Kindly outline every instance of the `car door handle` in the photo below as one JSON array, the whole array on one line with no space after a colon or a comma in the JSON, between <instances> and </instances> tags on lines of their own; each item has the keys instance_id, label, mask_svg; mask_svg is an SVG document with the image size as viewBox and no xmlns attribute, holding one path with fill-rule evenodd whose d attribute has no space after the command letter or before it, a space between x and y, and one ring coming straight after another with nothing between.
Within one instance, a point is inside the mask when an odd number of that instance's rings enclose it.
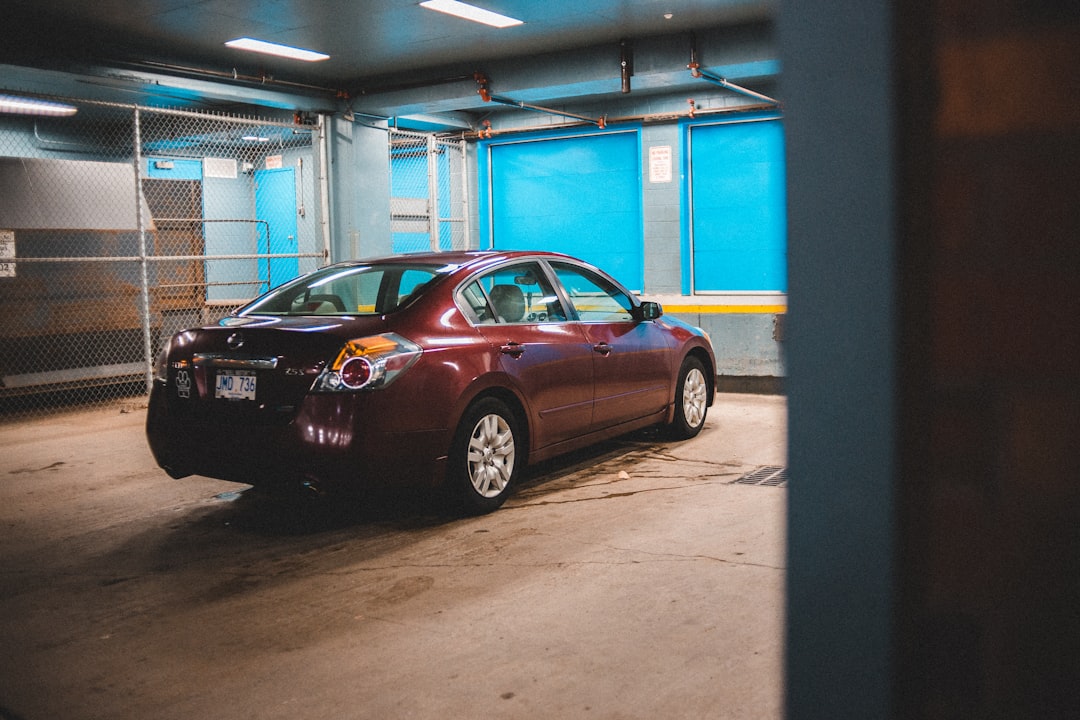
<instances>
[{"instance_id":1,"label":"car door handle","mask_svg":"<svg viewBox=\"0 0 1080 720\"><path fill-rule=\"evenodd\" d=\"M520 357L525 352L525 346L519 343L513 342L508 342L500 347L500 352L516 358Z\"/></svg>"},{"instance_id":2,"label":"car door handle","mask_svg":"<svg viewBox=\"0 0 1080 720\"><path fill-rule=\"evenodd\" d=\"M593 346L594 351L601 354L605 356L609 355L613 351L613 347L607 343L602 342L597 344Z\"/></svg>"}]
</instances>

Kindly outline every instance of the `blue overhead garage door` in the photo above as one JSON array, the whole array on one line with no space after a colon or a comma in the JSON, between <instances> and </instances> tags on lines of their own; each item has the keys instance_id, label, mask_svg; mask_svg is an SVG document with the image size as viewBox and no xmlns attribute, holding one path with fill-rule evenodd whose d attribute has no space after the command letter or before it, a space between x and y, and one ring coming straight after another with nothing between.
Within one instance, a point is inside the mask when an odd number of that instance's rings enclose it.
<instances>
[{"instance_id":1,"label":"blue overhead garage door","mask_svg":"<svg viewBox=\"0 0 1080 720\"><path fill-rule=\"evenodd\" d=\"M500 249L551 250L576 255L612 273L621 282L635 291L643 287L643 231L642 227L639 134L637 130L480 144L481 195L481 234L490 247Z\"/></svg>"},{"instance_id":2,"label":"blue overhead garage door","mask_svg":"<svg viewBox=\"0 0 1080 720\"><path fill-rule=\"evenodd\" d=\"M688 126L689 184L692 210L691 243L693 262L693 291L698 292L786 292L786 226L783 128L778 118L758 121Z\"/></svg>"}]
</instances>

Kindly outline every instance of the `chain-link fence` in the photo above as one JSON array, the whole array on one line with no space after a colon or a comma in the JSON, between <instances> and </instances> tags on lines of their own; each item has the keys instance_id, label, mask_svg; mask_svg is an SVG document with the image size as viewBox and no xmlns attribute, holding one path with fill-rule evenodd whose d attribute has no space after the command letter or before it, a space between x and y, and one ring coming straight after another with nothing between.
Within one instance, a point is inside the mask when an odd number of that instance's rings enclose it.
<instances>
[{"instance_id":1,"label":"chain-link fence","mask_svg":"<svg viewBox=\"0 0 1080 720\"><path fill-rule=\"evenodd\" d=\"M388 133L391 181L392 247L395 253L464 249L468 247L470 232L468 225L468 187L464 139L404 131L393 129Z\"/></svg>"},{"instance_id":2,"label":"chain-link fence","mask_svg":"<svg viewBox=\"0 0 1080 720\"><path fill-rule=\"evenodd\" d=\"M0 115L0 413L26 412L51 406L59 397L68 402L90 402L146 393L154 356L165 337L185 327L212 322L272 286L325 263L326 250L321 231L314 159L318 128L264 120L63 99L76 112L68 116Z\"/></svg>"}]
</instances>

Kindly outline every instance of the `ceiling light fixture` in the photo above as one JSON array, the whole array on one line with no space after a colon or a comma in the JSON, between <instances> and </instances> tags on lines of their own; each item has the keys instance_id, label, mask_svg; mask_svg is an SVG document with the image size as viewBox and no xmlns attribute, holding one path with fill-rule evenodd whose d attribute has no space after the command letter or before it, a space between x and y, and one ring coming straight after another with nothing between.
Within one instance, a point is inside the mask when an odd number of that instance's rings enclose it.
<instances>
[{"instance_id":1,"label":"ceiling light fixture","mask_svg":"<svg viewBox=\"0 0 1080 720\"><path fill-rule=\"evenodd\" d=\"M456 0L426 0L419 3L422 7L498 28L505 28L523 24L523 21L484 9Z\"/></svg>"},{"instance_id":2,"label":"ceiling light fixture","mask_svg":"<svg viewBox=\"0 0 1080 720\"><path fill-rule=\"evenodd\" d=\"M0 112L11 114L61 117L74 115L77 111L76 106L55 102L8 95L0 95Z\"/></svg>"},{"instance_id":3,"label":"ceiling light fixture","mask_svg":"<svg viewBox=\"0 0 1080 720\"><path fill-rule=\"evenodd\" d=\"M319 52L245 37L225 42L226 46L239 49L309 62L315 62L329 59L329 55Z\"/></svg>"}]
</instances>

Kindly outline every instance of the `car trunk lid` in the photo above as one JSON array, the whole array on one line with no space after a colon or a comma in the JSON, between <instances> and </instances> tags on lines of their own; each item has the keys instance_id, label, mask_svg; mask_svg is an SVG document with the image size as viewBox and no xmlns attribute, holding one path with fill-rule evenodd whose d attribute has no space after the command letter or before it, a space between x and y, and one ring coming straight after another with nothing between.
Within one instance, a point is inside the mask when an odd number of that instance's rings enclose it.
<instances>
[{"instance_id":1,"label":"car trunk lid","mask_svg":"<svg viewBox=\"0 0 1080 720\"><path fill-rule=\"evenodd\" d=\"M366 319L249 317L230 319L222 326L188 330L175 337L168 362L168 388L170 403L178 410L185 410L207 418L231 422L280 423L289 421L321 372L332 362L348 339L382 331L383 325L381 318Z\"/></svg>"}]
</instances>

